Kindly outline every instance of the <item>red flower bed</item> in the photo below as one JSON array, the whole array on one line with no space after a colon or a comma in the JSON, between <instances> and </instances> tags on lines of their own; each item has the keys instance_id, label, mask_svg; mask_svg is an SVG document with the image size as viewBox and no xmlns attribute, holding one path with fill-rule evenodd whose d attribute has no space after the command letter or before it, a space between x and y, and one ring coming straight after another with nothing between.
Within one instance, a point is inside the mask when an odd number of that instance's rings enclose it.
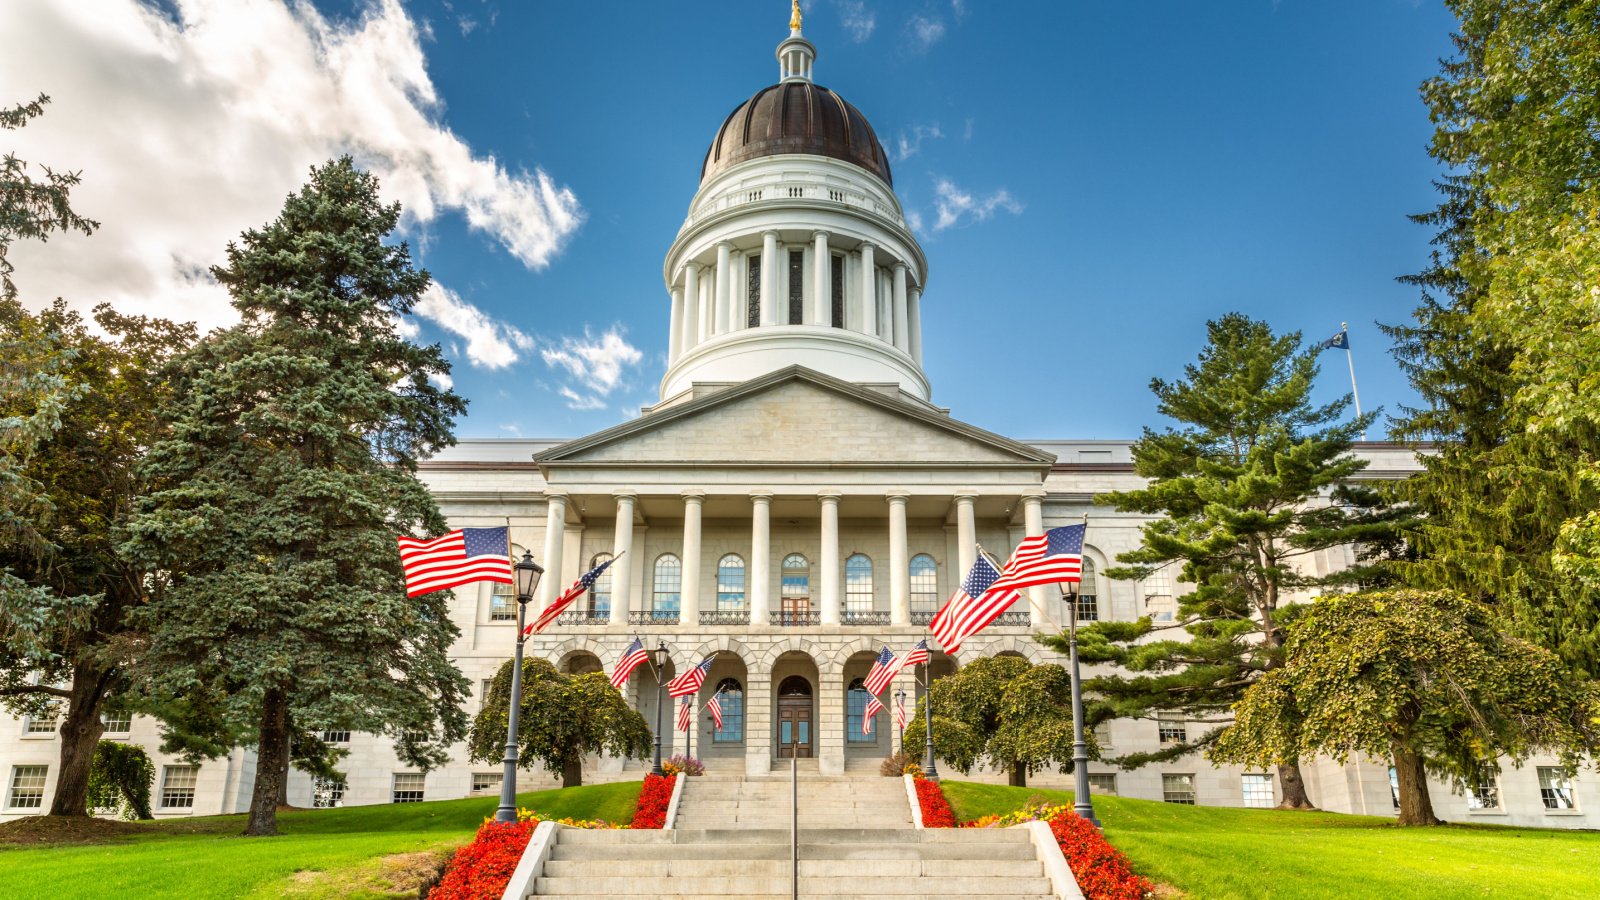
<instances>
[{"instance_id":1,"label":"red flower bed","mask_svg":"<svg viewBox=\"0 0 1600 900\"><path fill-rule=\"evenodd\" d=\"M666 813L670 803L676 778L685 776L659 776L652 774L646 774L638 800L634 817L630 825L631 829L660 829L664 827Z\"/></svg>"},{"instance_id":2,"label":"red flower bed","mask_svg":"<svg viewBox=\"0 0 1600 900\"><path fill-rule=\"evenodd\" d=\"M913 780L922 814L924 828L955 828L957 824L954 813L937 782L923 778Z\"/></svg>"},{"instance_id":3,"label":"red flower bed","mask_svg":"<svg viewBox=\"0 0 1600 900\"><path fill-rule=\"evenodd\" d=\"M497 900L502 896L538 822L534 819L510 823L487 821L481 826L473 842L459 849L452 857L440 882L428 895L431 900Z\"/></svg>"},{"instance_id":4,"label":"red flower bed","mask_svg":"<svg viewBox=\"0 0 1600 900\"><path fill-rule=\"evenodd\" d=\"M1153 894L1154 885L1131 871L1126 857L1108 843L1101 832L1086 820L1065 810L1048 821L1050 829L1087 900L1143 900Z\"/></svg>"}]
</instances>

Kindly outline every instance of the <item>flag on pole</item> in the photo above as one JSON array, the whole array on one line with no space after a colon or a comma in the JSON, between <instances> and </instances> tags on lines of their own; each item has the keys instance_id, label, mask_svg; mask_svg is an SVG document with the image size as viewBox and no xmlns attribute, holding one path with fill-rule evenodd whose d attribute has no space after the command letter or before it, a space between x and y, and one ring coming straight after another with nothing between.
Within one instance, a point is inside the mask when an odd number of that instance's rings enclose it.
<instances>
[{"instance_id":1,"label":"flag on pole","mask_svg":"<svg viewBox=\"0 0 1600 900\"><path fill-rule=\"evenodd\" d=\"M420 539L404 536L397 538L408 598L480 581L514 585L509 546L508 527L492 528L467 528L455 530L435 539Z\"/></svg>"},{"instance_id":2,"label":"flag on pole","mask_svg":"<svg viewBox=\"0 0 1600 900\"><path fill-rule=\"evenodd\" d=\"M903 692L897 696L897 702L895 710L895 718L898 728L902 730L907 726L908 719Z\"/></svg>"},{"instance_id":3,"label":"flag on pole","mask_svg":"<svg viewBox=\"0 0 1600 900\"><path fill-rule=\"evenodd\" d=\"M603 572L622 556L619 554L602 562L581 576L562 594L555 599L540 615L537 620L526 627L523 632L524 637L536 632L541 632L572 604L577 598L590 589Z\"/></svg>"},{"instance_id":4,"label":"flag on pole","mask_svg":"<svg viewBox=\"0 0 1600 900\"><path fill-rule=\"evenodd\" d=\"M677 730L685 732L689 731L692 725L693 719L693 698L685 696L681 702L679 712L677 719Z\"/></svg>"},{"instance_id":5,"label":"flag on pole","mask_svg":"<svg viewBox=\"0 0 1600 900\"><path fill-rule=\"evenodd\" d=\"M672 679L667 685L668 693L674 697L681 697L697 693L701 687L712 664L714 657L708 656L698 665Z\"/></svg>"},{"instance_id":6,"label":"flag on pole","mask_svg":"<svg viewBox=\"0 0 1600 900\"><path fill-rule=\"evenodd\" d=\"M715 730L720 732L723 728L723 719L719 692L708 701L707 710L710 714L714 723Z\"/></svg>"},{"instance_id":7,"label":"flag on pole","mask_svg":"<svg viewBox=\"0 0 1600 900\"><path fill-rule=\"evenodd\" d=\"M895 655L887 646L883 646L871 669L865 678L863 683L866 690L875 696L881 693L893 678L898 670L894 663Z\"/></svg>"},{"instance_id":8,"label":"flag on pole","mask_svg":"<svg viewBox=\"0 0 1600 900\"><path fill-rule=\"evenodd\" d=\"M610 684L620 692L630 678L633 671L648 660L649 653L644 647L640 638L636 637L618 661L610 678Z\"/></svg>"},{"instance_id":9,"label":"flag on pole","mask_svg":"<svg viewBox=\"0 0 1600 900\"><path fill-rule=\"evenodd\" d=\"M1316 345L1318 351L1329 349L1342 349L1349 350L1350 346L1347 329L1341 329L1341 331Z\"/></svg>"},{"instance_id":10,"label":"flag on pole","mask_svg":"<svg viewBox=\"0 0 1600 900\"><path fill-rule=\"evenodd\" d=\"M1025 538L1015 549L1002 570L996 588L1018 589L1041 585L1080 581L1086 523L1049 529L1045 534Z\"/></svg>"},{"instance_id":11,"label":"flag on pole","mask_svg":"<svg viewBox=\"0 0 1600 900\"><path fill-rule=\"evenodd\" d=\"M922 639L901 658L896 668L896 672L920 664L928 664L931 660L931 652L927 645L926 639Z\"/></svg>"},{"instance_id":12,"label":"flag on pole","mask_svg":"<svg viewBox=\"0 0 1600 900\"><path fill-rule=\"evenodd\" d=\"M862 720L862 734L867 735L872 733L873 724L876 714L884 708L882 704L877 696L872 696L865 709Z\"/></svg>"},{"instance_id":13,"label":"flag on pole","mask_svg":"<svg viewBox=\"0 0 1600 900\"><path fill-rule=\"evenodd\" d=\"M935 616L929 627L947 653L955 653L965 639L980 631L1007 609L1021 596L1011 587L997 584L1001 574L985 556L980 555L965 579Z\"/></svg>"}]
</instances>

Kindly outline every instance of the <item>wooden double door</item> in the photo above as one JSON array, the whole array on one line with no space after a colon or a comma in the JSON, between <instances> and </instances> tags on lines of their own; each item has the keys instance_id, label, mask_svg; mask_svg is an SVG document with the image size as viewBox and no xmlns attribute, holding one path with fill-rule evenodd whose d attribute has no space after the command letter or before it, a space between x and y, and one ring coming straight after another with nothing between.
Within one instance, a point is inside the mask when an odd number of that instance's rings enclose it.
<instances>
[{"instance_id":1,"label":"wooden double door","mask_svg":"<svg viewBox=\"0 0 1600 900\"><path fill-rule=\"evenodd\" d=\"M809 683L800 677L790 677L781 685L778 701L777 744L777 758L784 759L796 758L805 759L813 757L813 698Z\"/></svg>"}]
</instances>

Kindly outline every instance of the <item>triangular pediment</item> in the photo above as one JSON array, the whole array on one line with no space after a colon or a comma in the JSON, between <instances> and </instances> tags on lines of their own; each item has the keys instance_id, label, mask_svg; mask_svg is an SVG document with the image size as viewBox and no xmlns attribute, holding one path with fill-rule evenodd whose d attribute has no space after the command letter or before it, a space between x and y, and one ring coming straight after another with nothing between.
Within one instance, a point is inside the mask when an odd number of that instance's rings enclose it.
<instances>
[{"instance_id":1,"label":"triangular pediment","mask_svg":"<svg viewBox=\"0 0 1600 900\"><path fill-rule=\"evenodd\" d=\"M998 467L1047 467L1055 459L1051 454L952 419L925 405L903 400L800 367L790 367L685 404L675 405L539 454L536 460L546 465L665 465L814 464L837 466L895 464L921 466L992 464Z\"/></svg>"}]
</instances>

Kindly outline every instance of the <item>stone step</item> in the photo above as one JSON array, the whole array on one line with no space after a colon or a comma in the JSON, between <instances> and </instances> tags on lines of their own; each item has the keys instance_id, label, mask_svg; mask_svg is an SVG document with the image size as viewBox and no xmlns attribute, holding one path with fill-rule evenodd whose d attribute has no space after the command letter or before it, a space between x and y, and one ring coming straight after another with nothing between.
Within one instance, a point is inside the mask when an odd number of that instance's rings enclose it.
<instances>
[{"instance_id":1,"label":"stone step","mask_svg":"<svg viewBox=\"0 0 1600 900\"><path fill-rule=\"evenodd\" d=\"M741 877L787 878L791 870L790 858L764 860L751 859L741 854L739 859L640 859L636 857L604 860L547 860L542 875L550 878L607 877L662 878L718 878ZM923 876L942 878L999 878L1043 877L1043 865L1036 860L912 859L870 859L870 876L877 878L912 878ZM850 861L837 859L813 859L802 856L798 864L801 877L833 877L843 875Z\"/></svg>"},{"instance_id":2,"label":"stone step","mask_svg":"<svg viewBox=\"0 0 1600 900\"><path fill-rule=\"evenodd\" d=\"M812 843L803 832L798 849L803 860L1036 860L1036 852L1031 843L933 843L917 844L873 842L853 843ZM724 859L731 856L726 846L718 844L635 844L622 849L615 845L575 844L562 841L552 848L551 860L562 861L610 860L620 858L632 860L699 859ZM738 845L737 858L743 860L790 860L790 844L786 840L782 843Z\"/></svg>"},{"instance_id":3,"label":"stone step","mask_svg":"<svg viewBox=\"0 0 1600 900\"><path fill-rule=\"evenodd\" d=\"M802 884L798 897L802 900L861 900L861 895L855 892L843 893L818 893L808 890ZM784 891L773 893L741 894L727 894L717 895L718 900L788 900L791 895L786 887ZM571 893L555 895L538 895L542 896L558 896L571 900L612 900L613 895L590 893ZM648 894L639 896L652 896L667 900L677 900L677 898L690 898L697 895L653 891ZM1019 894L1014 896L1012 900L1057 900L1054 894L1043 893L1039 894ZM929 889L926 895L938 896L937 889Z\"/></svg>"},{"instance_id":4,"label":"stone step","mask_svg":"<svg viewBox=\"0 0 1600 900\"><path fill-rule=\"evenodd\" d=\"M661 878L644 876L560 877L540 876L535 882L535 893L540 896L570 896L576 894L601 894L615 896L670 896L781 895L789 890L790 878L753 876ZM875 896L927 896L930 886L913 879L867 875L802 876L804 892L854 897ZM1048 895L1052 888L1045 877L986 877L956 876L937 880L938 893L948 895L1016 897L1023 894Z\"/></svg>"},{"instance_id":5,"label":"stone step","mask_svg":"<svg viewBox=\"0 0 1600 900\"><path fill-rule=\"evenodd\" d=\"M998 828L978 829L942 829L821 828L802 830L801 839L810 843L983 844L1027 844L1031 840L1026 830ZM788 829L715 828L711 829L621 830L562 829L560 837L561 844L694 844L698 843L787 844L790 838Z\"/></svg>"}]
</instances>

